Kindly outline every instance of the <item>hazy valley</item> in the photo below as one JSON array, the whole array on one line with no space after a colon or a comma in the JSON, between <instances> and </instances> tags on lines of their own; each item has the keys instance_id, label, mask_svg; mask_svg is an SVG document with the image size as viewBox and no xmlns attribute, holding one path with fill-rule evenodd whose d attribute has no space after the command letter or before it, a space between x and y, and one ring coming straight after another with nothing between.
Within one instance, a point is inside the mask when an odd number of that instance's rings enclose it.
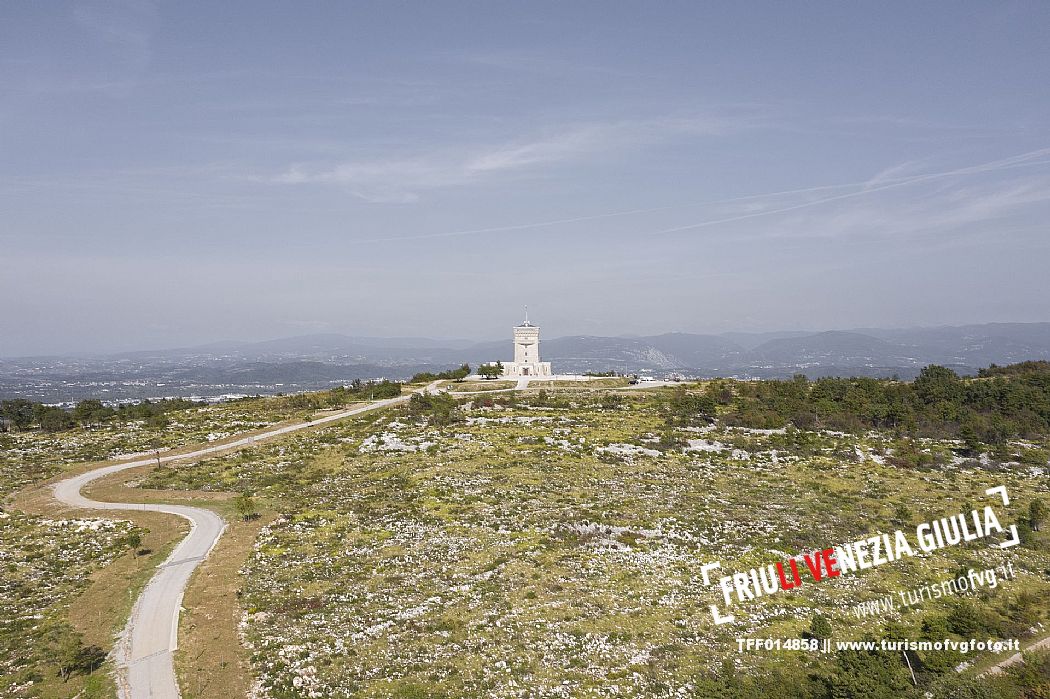
<instances>
[{"instance_id":1,"label":"hazy valley","mask_svg":"<svg viewBox=\"0 0 1050 699\"><path fill-rule=\"evenodd\" d=\"M405 379L423 371L441 371L468 361L474 367L484 362L508 359L506 342L445 341L422 338L374 338L329 334L285 338L271 341L219 343L191 348L76 357L29 357L0 359L0 397L22 396L45 402L64 402L96 397L114 401L172 396L214 398L225 395L270 394L322 389L360 379ZM950 367L961 374L974 374L979 367L1050 358L1050 323L999 323L979 325L896 330L872 329L821 332L696 334L678 333L639 337L565 336L542 341L543 353L564 373L607 372L686 377L785 378L801 372L814 379L823 376L862 376L913 378L924 365L937 364Z\"/></svg>"}]
</instances>

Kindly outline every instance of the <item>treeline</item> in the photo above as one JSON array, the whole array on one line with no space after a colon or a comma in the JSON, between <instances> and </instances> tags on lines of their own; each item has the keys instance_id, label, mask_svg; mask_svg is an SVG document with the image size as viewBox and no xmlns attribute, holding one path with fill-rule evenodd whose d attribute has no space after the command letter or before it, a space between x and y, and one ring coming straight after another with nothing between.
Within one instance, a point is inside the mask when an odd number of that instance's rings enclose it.
<instances>
[{"instance_id":1,"label":"treeline","mask_svg":"<svg viewBox=\"0 0 1050 699\"><path fill-rule=\"evenodd\" d=\"M1005 366L999 366L993 363L987 368L979 370L978 377L984 378L996 376L1013 376L1037 373L1045 373L1050 372L1050 362L1043 360L1036 361L1027 361Z\"/></svg>"},{"instance_id":2,"label":"treeline","mask_svg":"<svg viewBox=\"0 0 1050 699\"><path fill-rule=\"evenodd\" d=\"M687 418L699 414L710 418L716 415L727 424L763 428L778 428L790 424L802 429L827 429L855 433L872 429L892 430L906 436L956 437L975 449L981 444L1000 444L1009 439L1050 434L1050 362L1028 362L1007 367L989 367L976 378L962 378L948 368L932 365L924 368L914 382L868 378L826 378L810 381L800 375L791 380L736 381L721 380L710 383L701 395L692 394L673 397L667 409L671 415Z\"/></svg>"},{"instance_id":3,"label":"treeline","mask_svg":"<svg viewBox=\"0 0 1050 699\"><path fill-rule=\"evenodd\" d=\"M730 659L723 661L721 671L699 678L692 696L726 697L736 699L763 699L776 696L803 699L1047 699L1050 686L1050 650L1026 653L1021 662L1008 667L999 675L960 675L956 668L972 657L967 652L951 648L898 651L878 649L878 640L897 641L908 639L937 642L949 639L964 643L969 639L1005 639L1025 636L1042 618L1047 599L1045 593L1036 594L1024 591L1009 597L1003 596L992 606L979 605L968 599L958 599L948 610L887 622L879 637L869 636L858 640L876 644L872 649L838 649L819 665L796 664L749 672L739 672ZM802 637L812 639L829 639L834 643L848 640L837 634L831 621L817 612ZM954 575L966 575L969 567L963 566Z\"/></svg>"},{"instance_id":4,"label":"treeline","mask_svg":"<svg viewBox=\"0 0 1050 699\"><path fill-rule=\"evenodd\" d=\"M721 671L697 678L689 696L728 699L767 699L771 697L789 697L793 699L1045 699L1050 678L1050 652L1042 651L1025 654L1023 662L1007 667L1003 673L995 676L960 676L955 671L935 676L917 674L915 682L901 653L881 650L840 650L835 652L827 666L814 671L805 671L801 663L750 673L736 670L730 659L724 662ZM908 652L909 660L914 664L914 653Z\"/></svg>"},{"instance_id":5,"label":"treeline","mask_svg":"<svg viewBox=\"0 0 1050 699\"><path fill-rule=\"evenodd\" d=\"M350 404L364 400L374 400L390 398L399 396L402 391L402 383L385 380L381 381L368 381L354 380L350 385L337 387L331 390L283 396L277 399L281 405L293 409L313 410L342 408Z\"/></svg>"},{"instance_id":6,"label":"treeline","mask_svg":"<svg viewBox=\"0 0 1050 699\"><path fill-rule=\"evenodd\" d=\"M167 413L200 406L205 404L180 398L153 401L145 400L136 404L128 404L115 407L108 406L96 399L81 400L71 410L22 399L0 400L0 431L13 430L24 430L37 427L47 432L58 432L78 426L90 427L112 422L122 423L144 419L149 427L162 428L168 424Z\"/></svg>"},{"instance_id":7,"label":"treeline","mask_svg":"<svg viewBox=\"0 0 1050 699\"><path fill-rule=\"evenodd\" d=\"M955 669L971 657L957 648L922 650L837 650L826 663L814 671L796 667L788 683L792 688L791 696L800 699L841 699L863 697L874 699L1042 699L1050 696L1045 691L1050 685L1050 651L1025 654L1023 663L1017 663L998 676L961 676ZM928 641L1019 638L1025 636L1041 621L1047 600L1046 594L1023 591L1015 595L999 597L994 605L979 605L965 598L956 600L947 610L888 622L879 638L891 641L910 639ZM776 675L759 674L750 676L737 673L730 663L717 676L710 678L711 696L757 699L767 696L790 696L783 691L767 693ZM812 619L806 637L841 641L829 619L818 613ZM962 566L953 575L967 576L968 566ZM876 637L868 636L864 641L878 641Z\"/></svg>"},{"instance_id":8,"label":"treeline","mask_svg":"<svg viewBox=\"0 0 1050 699\"><path fill-rule=\"evenodd\" d=\"M127 404L116 407L108 406L96 399L82 400L71 409L44 404L23 399L0 400L0 432L12 430L21 431L36 428L52 433L78 427L93 427L111 423L119 424L134 421L145 421L147 428L162 429L169 424L169 413L203 406L207 403L178 398L152 401L148 399L136 404ZM342 386L326 391L277 397L273 399L276 410L315 410L341 408L356 402L397 397L402 393L402 383L384 380L380 382L355 380L349 386ZM241 399L246 401L261 400L260 395Z\"/></svg>"},{"instance_id":9,"label":"treeline","mask_svg":"<svg viewBox=\"0 0 1050 699\"><path fill-rule=\"evenodd\" d=\"M459 368L445 371L440 373L424 372L417 373L411 378L410 383L427 383L438 380L461 380L467 377L471 372L470 364L464 363Z\"/></svg>"}]
</instances>

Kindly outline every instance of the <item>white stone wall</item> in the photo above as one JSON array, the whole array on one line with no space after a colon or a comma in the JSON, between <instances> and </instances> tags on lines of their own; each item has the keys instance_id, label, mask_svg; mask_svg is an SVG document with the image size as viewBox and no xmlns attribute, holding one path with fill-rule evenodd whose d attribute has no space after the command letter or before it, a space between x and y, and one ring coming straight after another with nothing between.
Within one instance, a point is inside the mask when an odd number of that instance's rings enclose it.
<instances>
[{"instance_id":1,"label":"white stone wall","mask_svg":"<svg viewBox=\"0 0 1050 699\"><path fill-rule=\"evenodd\" d=\"M532 326L518 326L514 328L514 362L520 364L540 363L539 346L539 328Z\"/></svg>"},{"instance_id":2,"label":"white stone wall","mask_svg":"<svg viewBox=\"0 0 1050 699\"><path fill-rule=\"evenodd\" d=\"M504 376L512 377L531 376L552 376L551 363L547 362L525 363L511 362L509 363L504 363Z\"/></svg>"}]
</instances>

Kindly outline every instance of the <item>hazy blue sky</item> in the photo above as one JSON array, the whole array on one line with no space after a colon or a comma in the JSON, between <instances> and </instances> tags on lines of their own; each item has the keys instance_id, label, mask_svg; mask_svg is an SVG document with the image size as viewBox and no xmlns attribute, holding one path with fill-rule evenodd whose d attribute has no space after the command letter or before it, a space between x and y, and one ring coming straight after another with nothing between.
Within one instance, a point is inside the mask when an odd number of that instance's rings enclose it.
<instances>
[{"instance_id":1,"label":"hazy blue sky","mask_svg":"<svg viewBox=\"0 0 1050 699\"><path fill-rule=\"evenodd\" d=\"M223 339L258 339L315 332L493 338L506 336L526 302L546 335L722 331L1050 320L1050 2L869 3L543 2L127 2L4 2L0 12L0 355L172 346Z\"/></svg>"}]
</instances>

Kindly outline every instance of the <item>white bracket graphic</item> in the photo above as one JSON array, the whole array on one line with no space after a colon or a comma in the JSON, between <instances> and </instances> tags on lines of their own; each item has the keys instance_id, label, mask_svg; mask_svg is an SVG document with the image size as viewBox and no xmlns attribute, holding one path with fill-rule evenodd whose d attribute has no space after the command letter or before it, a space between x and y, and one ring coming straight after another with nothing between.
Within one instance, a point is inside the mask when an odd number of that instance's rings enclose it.
<instances>
[{"instance_id":1,"label":"white bracket graphic","mask_svg":"<svg viewBox=\"0 0 1050 699\"><path fill-rule=\"evenodd\" d=\"M715 624L718 625L729 623L735 620L735 616L731 614L723 616L720 612L718 606L711 604L710 608ZM706 564L701 567L701 571L703 579L705 585L711 585L710 575L710 571L720 568L720 562L716 562Z\"/></svg>"},{"instance_id":2,"label":"white bracket graphic","mask_svg":"<svg viewBox=\"0 0 1050 699\"><path fill-rule=\"evenodd\" d=\"M985 490L987 495L993 495L997 494L1001 496L1004 507L1009 505L1010 501L1005 484ZM1009 530L1013 539L999 543L999 548L1008 548L1020 544L1020 540L1016 525L1010 525Z\"/></svg>"},{"instance_id":3,"label":"white bracket graphic","mask_svg":"<svg viewBox=\"0 0 1050 699\"><path fill-rule=\"evenodd\" d=\"M990 488L985 491L987 495L1000 494L1003 501L1003 506L1008 506L1010 502L1006 487L1005 485L1001 485L991 488Z\"/></svg>"}]
</instances>

